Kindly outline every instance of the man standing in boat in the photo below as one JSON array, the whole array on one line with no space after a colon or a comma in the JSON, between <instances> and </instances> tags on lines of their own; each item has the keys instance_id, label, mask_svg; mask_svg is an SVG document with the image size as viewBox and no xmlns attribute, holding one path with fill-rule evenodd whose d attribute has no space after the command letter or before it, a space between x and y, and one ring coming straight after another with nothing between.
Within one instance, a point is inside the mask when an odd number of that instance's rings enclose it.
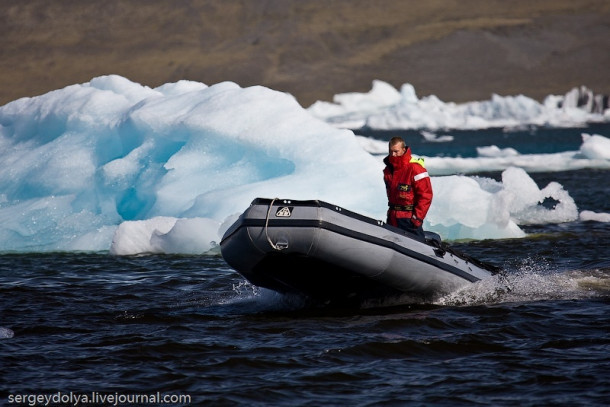
<instances>
[{"instance_id":1,"label":"man standing in boat","mask_svg":"<svg viewBox=\"0 0 610 407\"><path fill-rule=\"evenodd\" d=\"M432 202L433 193L430 178L424 166L424 158L412 158L410 147L406 146L405 141L399 137L393 137L389 142L389 154L384 160L386 166L383 172L389 207L387 215L387 223L424 238L422 224Z\"/></svg>"}]
</instances>

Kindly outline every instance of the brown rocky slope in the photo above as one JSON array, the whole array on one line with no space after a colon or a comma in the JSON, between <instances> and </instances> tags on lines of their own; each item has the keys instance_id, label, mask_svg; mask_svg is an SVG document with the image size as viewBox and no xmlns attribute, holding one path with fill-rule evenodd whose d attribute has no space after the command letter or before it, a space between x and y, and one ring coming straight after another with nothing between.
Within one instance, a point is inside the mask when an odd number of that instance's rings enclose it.
<instances>
[{"instance_id":1,"label":"brown rocky slope","mask_svg":"<svg viewBox=\"0 0 610 407\"><path fill-rule=\"evenodd\" d=\"M539 99L549 94L562 94L573 87L585 84L596 92L610 94L610 3L606 0L429 0L425 1L369 0L132 0L64 0L60 1L34 0L24 1L0 0L0 105L23 96L33 96L106 74L118 74L152 87L182 79L196 80L208 84L229 80L245 86L258 84L293 94L305 108L317 100L330 100L335 93L369 90L373 79L381 79L398 87L405 82L412 83L420 96L435 94L443 100L457 102L486 99L493 93L504 95L524 94Z\"/></svg>"}]
</instances>

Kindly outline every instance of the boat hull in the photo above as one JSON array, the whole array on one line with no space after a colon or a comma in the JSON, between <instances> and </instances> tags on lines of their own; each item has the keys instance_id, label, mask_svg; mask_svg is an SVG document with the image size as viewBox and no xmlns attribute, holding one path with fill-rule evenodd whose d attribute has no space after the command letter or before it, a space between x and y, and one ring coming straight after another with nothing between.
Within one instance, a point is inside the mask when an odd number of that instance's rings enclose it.
<instances>
[{"instance_id":1,"label":"boat hull","mask_svg":"<svg viewBox=\"0 0 610 407\"><path fill-rule=\"evenodd\" d=\"M490 276L496 271L491 267L453 251L438 240L425 240L381 222L321 201L274 200L258 198L225 233L221 242L221 252L226 262L253 284L283 293L297 293L320 299L356 298L361 299L405 295L421 300L430 299L453 291L465 285Z\"/></svg>"}]
</instances>

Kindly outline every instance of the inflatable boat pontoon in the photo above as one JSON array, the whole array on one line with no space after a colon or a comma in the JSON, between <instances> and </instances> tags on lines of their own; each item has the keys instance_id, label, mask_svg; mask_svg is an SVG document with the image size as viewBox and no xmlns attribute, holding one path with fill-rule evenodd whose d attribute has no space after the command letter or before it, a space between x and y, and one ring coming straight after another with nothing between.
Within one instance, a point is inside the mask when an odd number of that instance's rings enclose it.
<instances>
[{"instance_id":1,"label":"inflatable boat pontoon","mask_svg":"<svg viewBox=\"0 0 610 407\"><path fill-rule=\"evenodd\" d=\"M222 255L227 263L253 284L283 293L296 293L323 300L364 299L406 295L421 300L430 300L453 291L465 285L489 277L499 269L459 253L440 241L438 235L428 232L425 240L379 221L322 201L306 201L257 198L224 235L220 244Z\"/></svg>"}]
</instances>

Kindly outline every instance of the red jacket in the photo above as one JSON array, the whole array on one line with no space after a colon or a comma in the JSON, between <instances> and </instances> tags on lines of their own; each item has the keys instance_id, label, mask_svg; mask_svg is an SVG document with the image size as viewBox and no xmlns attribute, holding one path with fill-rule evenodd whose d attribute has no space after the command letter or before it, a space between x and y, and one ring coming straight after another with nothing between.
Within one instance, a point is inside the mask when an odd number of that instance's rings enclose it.
<instances>
[{"instance_id":1,"label":"red jacket","mask_svg":"<svg viewBox=\"0 0 610 407\"><path fill-rule=\"evenodd\" d=\"M413 223L417 226L421 225L428 211L432 201L433 193L430 178L424 166L424 162L423 158L416 159L411 157L411 151L408 146L404 155L400 156L388 156L383 160L386 165L384 172L384 178L389 206L387 223L397 227L397 218L411 218L414 214L416 219Z\"/></svg>"}]
</instances>

